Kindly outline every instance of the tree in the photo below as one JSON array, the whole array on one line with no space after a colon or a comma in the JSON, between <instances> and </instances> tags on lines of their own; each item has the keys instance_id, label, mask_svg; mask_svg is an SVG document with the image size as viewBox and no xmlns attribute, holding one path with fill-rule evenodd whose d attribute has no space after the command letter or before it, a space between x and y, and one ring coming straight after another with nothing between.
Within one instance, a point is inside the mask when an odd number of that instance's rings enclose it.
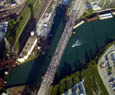
<instances>
[{"instance_id":1,"label":"tree","mask_svg":"<svg viewBox=\"0 0 115 95\"><path fill-rule=\"evenodd\" d=\"M62 79L59 84L60 92L60 94L64 93L66 88L65 81L67 80L63 79Z\"/></svg>"}]
</instances>

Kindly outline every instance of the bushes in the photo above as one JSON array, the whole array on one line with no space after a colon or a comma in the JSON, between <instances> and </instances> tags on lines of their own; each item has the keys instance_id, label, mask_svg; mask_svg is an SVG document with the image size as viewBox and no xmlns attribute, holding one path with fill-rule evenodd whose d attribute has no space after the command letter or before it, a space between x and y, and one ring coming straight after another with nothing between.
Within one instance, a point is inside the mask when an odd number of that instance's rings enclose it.
<instances>
[{"instance_id":1,"label":"bushes","mask_svg":"<svg viewBox=\"0 0 115 95\"><path fill-rule=\"evenodd\" d=\"M101 89L102 94L101 92L101 95L108 95L107 91L106 90L100 77L97 70L97 64L95 63L91 64L93 63L90 63L87 69L82 71L82 78L86 79L85 80L84 85L86 89L87 93L87 95L93 95L93 93L94 91L97 95L98 93Z\"/></svg>"},{"instance_id":2,"label":"bushes","mask_svg":"<svg viewBox=\"0 0 115 95\"><path fill-rule=\"evenodd\" d=\"M68 76L63 79L59 82L60 83L54 86L52 85L50 89L50 94L48 95L60 95L72 87L78 82L80 81L79 77L80 73L78 72L75 73L70 76Z\"/></svg>"},{"instance_id":3,"label":"bushes","mask_svg":"<svg viewBox=\"0 0 115 95\"><path fill-rule=\"evenodd\" d=\"M93 12L93 10L91 9L89 10L88 10L83 14L81 18L84 18L92 14Z\"/></svg>"},{"instance_id":4,"label":"bushes","mask_svg":"<svg viewBox=\"0 0 115 95\"><path fill-rule=\"evenodd\" d=\"M13 45L15 41L15 37L16 27L16 21L13 19L11 19L8 24L8 32L6 33L6 37L9 42L11 46Z\"/></svg>"},{"instance_id":5,"label":"bushes","mask_svg":"<svg viewBox=\"0 0 115 95\"><path fill-rule=\"evenodd\" d=\"M100 60L101 58L109 47L111 47L114 43L115 45L115 41L111 41L113 42L109 42L106 46L103 47L105 48L101 48L103 49L99 51L102 51L98 53L100 54L97 55L97 60Z\"/></svg>"},{"instance_id":6,"label":"bushes","mask_svg":"<svg viewBox=\"0 0 115 95\"><path fill-rule=\"evenodd\" d=\"M106 90L100 77L99 76L97 69L97 65L95 61L93 59L93 61L89 63L88 68L81 71L82 72L77 72L75 73L70 76L68 76L62 79L59 83L59 84L51 86L52 90L50 88L50 94L48 95L60 95L72 87L77 83L81 81L80 78L83 80L84 78L85 80L84 85L86 89L87 95L93 95L93 92L97 94L98 94L98 93L101 89L102 94L101 92L101 95L108 95L107 91Z\"/></svg>"},{"instance_id":7,"label":"bushes","mask_svg":"<svg viewBox=\"0 0 115 95\"><path fill-rule=\"evenodd\" d=\"M82 67L81 71L77 72L76 72L73 74L64 78L56 85L52 85L51 88L53 89L50 89L50 94L48 95L60 95L65 92L72 87L77 83L84 79L85 79L84 84L87 94L88 95L93 95L95 92L96 94L97 95L100 93L102 93L99 95L108 95L108 93L105 88L105 86L104 86L102 81L98 73L97 66L99 64L97 64L100 59L104 54L108 48L114 44L115 44L115 42L113 41L111 42L110 42L100 50L94 60L90 60L92 61L88 62L88 65L87 63L88 67L84 69ZM112 69L110 68L109 68L110 70Z\"/></svg>"}]
</instances>

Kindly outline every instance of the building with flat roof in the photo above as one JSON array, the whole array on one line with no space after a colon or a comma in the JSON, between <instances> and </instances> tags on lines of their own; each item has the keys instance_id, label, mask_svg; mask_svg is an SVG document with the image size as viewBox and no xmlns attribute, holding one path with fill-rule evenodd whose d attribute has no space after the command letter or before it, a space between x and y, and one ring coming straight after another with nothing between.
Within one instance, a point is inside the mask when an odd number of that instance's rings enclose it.
<instances>
[{"instance_id":1,"label":"building with flat roof","mask_svg":"<svg viewBox=\"0 0 115 95\"><path fill-rule=\"evenodd\" d=\"M32 52L37 43L37 36L32 34L29 38L28 41L27 41L25 46L19 56L17 60L17 61L22 63L23 62L27 59L28 59L29 56Z\"/></svg>"},{"instance_id":2,"label":"building with flat roof","mask_svg":"<svg viewBox=\"0 0 115 95\"><path fill-rule=\"evenodd\" d=\"M82 81L78 83L73 87L69 89L69 90L62 94L63 95L86 95L86 93L85 88L83 84L84 80L82 80Z\"/></svg>"}]
</instances>

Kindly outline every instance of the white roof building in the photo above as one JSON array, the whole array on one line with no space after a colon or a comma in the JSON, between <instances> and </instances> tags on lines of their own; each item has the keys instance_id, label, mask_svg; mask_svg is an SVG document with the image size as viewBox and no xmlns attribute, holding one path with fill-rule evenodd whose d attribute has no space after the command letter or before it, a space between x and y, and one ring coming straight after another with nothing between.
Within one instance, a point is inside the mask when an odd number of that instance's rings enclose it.
<instances>
[{"instance_id":1,"label":"white roof building","mask_svg":"<svg viewBox=\"0 0 115 95\"><path fill-rule=\"evenodd\" d=\"M17 61L22 63L23 62L27 59L28 59L28 58L32 52L37 43L37 36L32 35L28 40L26 43L26 44L19 56L19 59L18 57Z\"/></svg>"},{"instance_id":2,"label":"white roof building","mask_svg":"<svg viewBox=\"0 0 115 95\"><path fill-rule=\"evenodd\" d=\"M101 10L101 9L100 5L99 7L97 3L94 2L92 3L91 4L93 11L97 11Z\"/></svg>"}]
</instances>

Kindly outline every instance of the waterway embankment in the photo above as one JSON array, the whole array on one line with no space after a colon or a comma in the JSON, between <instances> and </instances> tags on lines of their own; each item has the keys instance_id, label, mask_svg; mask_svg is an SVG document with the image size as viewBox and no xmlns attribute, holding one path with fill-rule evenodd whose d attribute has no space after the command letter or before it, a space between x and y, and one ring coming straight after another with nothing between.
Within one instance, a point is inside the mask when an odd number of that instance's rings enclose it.
<instances>
[{"instance_id":1,"label":"waterway embankment","mask_svg":"<svg viewBox=\"0 0 115 95\"><path fill-rule=\"evenodd\" d=\"M62 58L61 63L56 74L55 79L55 83L58 83L60 79L64 78L63 77L68 75L74 72L79 70L85 65L92 59L95 58L96 54L100 51L100 49L104 47L104 45L114 40L115 40L115 27L114 29L115 21L115 17L113 17L113 18L100 21L101 20L96 20L92 22L87 22L82 25L78 28L73 31L76 32L71 38L68 44L67 45L66 49ZM65 18L65 12L61 9L63 8L58 8L56 14L56 16L54 20L54 23L51 30L51 34L54 35L49 39L52 40L51 43L50 47L46 53L46 54L32 61L28 62L13 69L9 75L7 86L19 85L28 84L40 84L41 80L41 76L44 75L45 72L50 62L51 58L52 57L58 42L61 35L65 26L66 21ZM72 48L72 46L77 40L80 41L81 45L76 47ZM55 38L52 38L53 37Z\"/></svg>"},{"instance_id":2,"label":"waterway embankment","mask_svg":"<svg viewBox=\"0 0 115 95\"><path fill-rule=\"evenodd\" d=\"M54 24L52 26L50 34L51 35L49 39L49 48L46 52L45 55L43 55L39 57L38 58L33 60L21 65L14 68L12 70L9 75L7 85L7 87L22 85L26 85L24 84L31 85L29 84L37 85L37 84L39 85L42 79L42 77L44 74L49 64L54 52L60 37L61 37L61 35L63 31L66 21L65 14L65 8L64 10L63 6L59 7L61 6L57 7L56 12L56 16L54 18Z\"/></svg>"},{"instance_id":3,"label":"waterway embankment","mask_svg":"<svg viewBox=\"0 0 115 95\"><path fill-rule=\"evenodd\" d=\"M61 63L58 69L55 79L55 83L60 81L57 80L59 80L65 76L66 76L76 71L78 71L85 66L87 67L87 63L91 60L95 58L97 53L108 43L115 40L115 27L114 29L115 21L115 17L112 17L114 18L103 20L96 20L92 22L86 22L82 25L73 31L76 32L71 38L67 46L61 61ZM72 48L72 46L76 41L80 42L80 45L76 46L77 47Z\"/></svg>"}]
</instances>

